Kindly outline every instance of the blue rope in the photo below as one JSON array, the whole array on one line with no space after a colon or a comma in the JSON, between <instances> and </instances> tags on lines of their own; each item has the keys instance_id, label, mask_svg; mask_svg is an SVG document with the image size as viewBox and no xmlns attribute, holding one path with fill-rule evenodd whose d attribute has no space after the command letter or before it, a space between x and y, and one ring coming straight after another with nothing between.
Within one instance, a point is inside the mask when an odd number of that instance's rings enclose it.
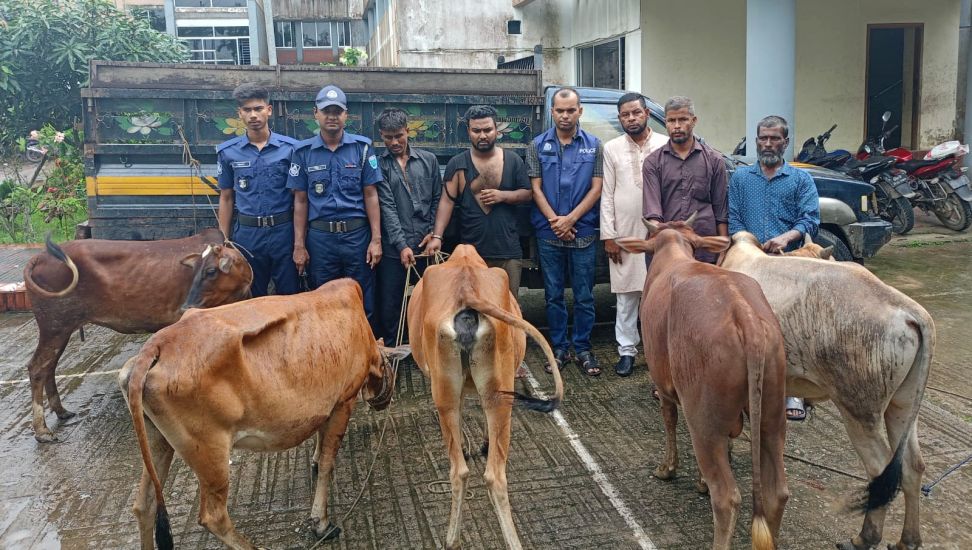
<instances>
[{"instance_id":1,"label":"blue rope","mask_svg":"<svg viewBox=\"0 0 972 550\"><path fill-rule=\"evenodd\" d=\"M958 469L972 461L972 456L969 457L950 468L940 476L932 483L922 485L921 490L922 494L927 497L930 495L932 488L946 477Z\"/></svg>"}]
</instances>

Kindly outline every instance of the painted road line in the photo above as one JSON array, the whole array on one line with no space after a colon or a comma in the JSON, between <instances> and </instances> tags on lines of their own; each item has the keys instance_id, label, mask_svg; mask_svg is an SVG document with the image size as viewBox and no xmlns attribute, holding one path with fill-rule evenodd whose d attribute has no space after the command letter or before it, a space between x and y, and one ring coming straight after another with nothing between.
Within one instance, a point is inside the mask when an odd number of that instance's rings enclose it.
<instances>
[{"instance_id":1,"label":"painted road line","mask_svg":"<svg viewBox=\"0 0 972 550\"><path fill-rule=\"evenodd\" d=\"M112 374L116 374L122 369L113 369L115 370L78 373L74 374L58 375L55 376L55 380L69 379L72 378L81 378L87 376L107 375ZM0 381L0 386L8 385L25 384L30 382L29 378L24 378L26 379Z\"/></svg>"},{"instance_id":2,"label":"painted road line","mask_svg":"<svg viewBox=\"0 0 972 550\"><path fill-rule=\"evenodd\" d=\"M551 413L555 421L586 468L591 474L592 478L617 511L634 534L635 539L643 550L656 550L656 546L652 542L627 505L623 501L615 488L594 458L581 441L579 435L574 432L559 409ZM533 390L538 397L547 398L540 390L539 384L529 369L527 378Z\"/></svg>"}]
</instances>

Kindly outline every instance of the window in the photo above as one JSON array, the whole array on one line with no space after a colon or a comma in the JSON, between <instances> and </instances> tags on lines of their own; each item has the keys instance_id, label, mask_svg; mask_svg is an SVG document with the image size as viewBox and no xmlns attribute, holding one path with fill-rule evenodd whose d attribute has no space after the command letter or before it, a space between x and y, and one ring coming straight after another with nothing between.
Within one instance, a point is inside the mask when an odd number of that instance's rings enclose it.
<instances>
[{"instance_id":1,"label":"window","mask_svg":"<svg viewBox=\"0 0 972 550\"><path fill-rule=\"evenodd\" d=\"M310 22L306 21L301 23L302 31L303 47L331 47L331 41L330 22Z\"/></svg>"},{"instance_id":2,"label":"window","mask_svg":"<svg viewBox=\"0 0 972 550\"><path fill-rule=\"evenodd\" d=\"M134 19L147 21L152 29L161 32L166 32L166 22L163 6L137 6L132 8L128 11Z\"/></svg>"},{"instance_id":3,"label":"window","mask_svg":"<svg viewBox=\"0 0 972 550\"><path fill-rule=\"evenodd\" d=\"M175 0L175 7L247 7L247 0Z\"/></svg>"},{"instance_id":4,"label":"window","mask_svg":"<svg viewBox=\"0 0 972 550\"><path fill-rule=\"evenodd\" d=\"M625 42L623 36L621 38L590 46L577 49L577 83L581 86L621 89L625 89L624 60Z\"/></svg>"},{"instance_id":5,"label":"window","mask_svg":"<svg viewBox=\"0 0 972 550\"><path fill-rule=\"evenodd\" d=\"M329 48L335 45L342 47L348 47L352 45L351 26L351 21L305 21L301 22L277 21L275 25L275 44L277 48L294 48L294 37L296 28L300 30L302 43L304 48ZM336 39L336 45L332 40Z\"/></svg>"},{"instance_id":6,"label":"window","mask_svg":"<svg viewBox=\"0 0 972 550\"><path fill-rule=\"evenodd\" d=\"M217 27L207 26L205 27L177 27L178 36L190 50L190 62L196 63L250 65L249 34L248 27Z\"/></svg>"},{"instance_id":7,"label":"window","mask_svg":"<svg viewBox=\"0 0 972 550\"><path fill-rule=\"evenodd\" d=\"M521 29L521 20L507 20L507 33L511 35L518 35L522 34Z\"/></svg>"},{"instance_id":8,"label":"window","mask_svg":"<svg viewBox=\"0 0 972 550\"><path fill-rule=\"evenodd\" d=\"M275 24L275 46L278 48L294 48L294 22L290 21L277 21Z\"/></svg>"}]
</instances>

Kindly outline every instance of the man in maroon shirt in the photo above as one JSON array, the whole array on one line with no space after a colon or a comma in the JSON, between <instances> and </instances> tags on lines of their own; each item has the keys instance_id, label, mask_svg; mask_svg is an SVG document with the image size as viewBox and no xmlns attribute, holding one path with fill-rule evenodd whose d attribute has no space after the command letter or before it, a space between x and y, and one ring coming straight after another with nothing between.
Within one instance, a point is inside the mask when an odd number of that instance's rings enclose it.
<instances>
[{"instance_id":1,"label":"man in maroon shirt","mask_svg":"<svg viewBox=\"0 0 972 550\"><path fill-rule=\"evenodd\" d=\"M692 132L697 121L692 100L685 97L676 96L668 100L665 105L666 127L671 140L646 158L643 165L643 217L648 220L666 222L687 220L693 213L698 213L692 228L701 236L728 235L727 170L721 154L697 139ZM705 251L696 251L696 259L714 264L718 256Z\"/></svg>"}]
</instances>

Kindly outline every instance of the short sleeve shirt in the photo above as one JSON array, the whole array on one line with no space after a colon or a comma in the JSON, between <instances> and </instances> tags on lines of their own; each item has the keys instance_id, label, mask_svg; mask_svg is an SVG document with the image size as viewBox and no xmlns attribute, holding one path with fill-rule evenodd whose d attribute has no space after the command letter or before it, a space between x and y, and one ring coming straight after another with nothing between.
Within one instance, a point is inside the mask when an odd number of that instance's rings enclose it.
<instances>
[{"instance_id":1,"label":"short sleeve shirt","mask_svg":"<svg viewBox=\"0 0 972 550\"><path fill-rule=\"evenodd\" d=\"M518 206L504 203L494 205L487 214L476 200L469 185L479 174L472 160L470 151L466 151L450 159L445 170L444 181L450 181L457 171L464 171L466 184L457 200L460 216L460 239L462 243L474 245L483 259L522 259L522 254L517 227ZM524 161L519 155L508 149L504 149L504 163L501 183L497 189L507 191L530 190L531 186Z\"/></svg>"},{"instance_id":2,"label":"short sleeve shirt","mask_svg":"<svg viewBox=\"0 0 972 550\"><path fill-rule=\"evenodd\" d=\"M293 196L287 185L288 172L297 141L289 137L276 133L271 133L265 146L261 150L252 144L245 134L225 142L217 147L217 176L219 189L233 189L236 209L242 214L253 216L267 216L291 211L293 204Z\"/></svg>"},{"instance_id":3,"label":"short sleeve shirt","mask_svg":"<svg viewBox=\"0 0 972 550\"><path fill-rule=\"evenodd\" d=\"M308 220L338 221L366 217L364 198L364 188L383 180L370 138L345 132L340 145L333 151L327 147L319 134L300 143L294 152L293 160L288 171L287 188L308 193Z\"/></svg>"}]
</instances>

